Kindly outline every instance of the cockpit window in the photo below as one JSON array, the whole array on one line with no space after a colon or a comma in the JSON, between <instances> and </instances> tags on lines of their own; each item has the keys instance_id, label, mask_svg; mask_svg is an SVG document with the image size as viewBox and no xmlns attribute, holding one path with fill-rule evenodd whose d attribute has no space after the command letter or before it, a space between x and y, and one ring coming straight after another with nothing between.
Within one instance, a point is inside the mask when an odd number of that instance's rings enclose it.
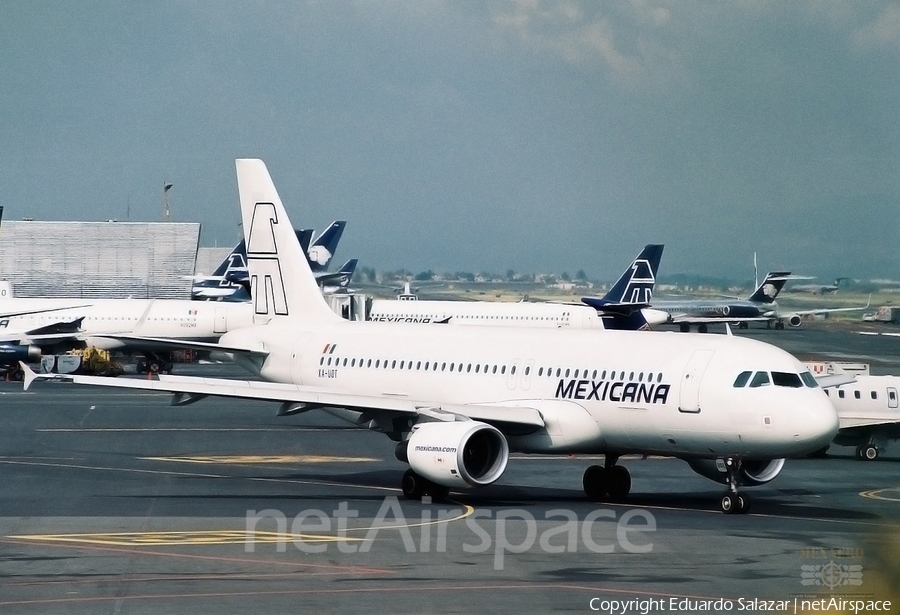
<instances>
[{"instance_id":1,"label":"cockpit window","mask_svg":"<svg viewBox=\"0 0 900 615\"><path fill-rule=\"evenodd\" d=\"M752 388L768 385L770 384L769 373L761 371L756 373L753 377L749 386Z\"/></svg>"},{"instance_id":2,"label":"cockpit window","mask_svg":"<svg viewBox=\"0 0 900 615\"><path fill-rule=\"evenodd\" d=\"M814 376L808 371L800 374L800 377L805 385L810 388L818 388L818 383Z\"/></svg>"},{"instance_id":3,"label":"cockpit window","mask_svg":"<svg viewBox=\"0 0 900 615\"><path fill-rule=\"evenodd\" d=\"M794 388L802 388L804 385L799 375L795 373L783 372L772 372L772 379L775 386L789 387Z\"/></svg>"},{"instance_id":4,"label":"cockpit window","mask_svg":"<svg viewBox=\"0 0 900 615\"><path fill-rule=\"evenodd\" d=\"M733 384L734 388L739 388L744 387L747 383L752 373L751 371L744 371L739 374L735 380Z\"/></svg>"}]
</instances>

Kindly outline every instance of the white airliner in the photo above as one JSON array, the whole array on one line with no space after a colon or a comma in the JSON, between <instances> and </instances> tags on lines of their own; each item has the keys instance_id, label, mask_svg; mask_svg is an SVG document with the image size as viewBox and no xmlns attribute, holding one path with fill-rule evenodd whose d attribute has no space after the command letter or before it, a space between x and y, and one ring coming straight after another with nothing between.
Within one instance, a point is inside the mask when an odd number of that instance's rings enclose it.
<instances>
[{"instance_id":1,"label":"white airliner","mask_svg":"<svg viewBox=\"0 0 900 615\"><path fill-rule=\"evenodd\" d=\"M252 325L252 305L241 303L214 303L183 300L17 298L0 298L0 362L39 360L42 352L88 346L106 349L128 349L146 354L151 372L169 368L167 354L172 347L158 345L146 340L128 338L132 336L168 338L187 341L214 341L230 329Z\"/></svg>"},{"instance_id":2,"label":"white airliner","mask_svg":"<svg viewBox=\"0 0 900 615\"><path fill-rule=\"evenodd\" d=\"M603 299L595 300L602 305L596 308L585 304L550 302L508 302L420 300L409 291L409 282L397 300L376 299L372 301L368 319L381 322L436 323L475 325L591 329L622 329L635 330L669 322L669 315L664 311L648 309L663 246L649 243L638 255Z\"/></svg>"},{"instance_id":3,"label":"white airliner","mask_svg":"<svg viewBox=\"0 0 900 615\"><path fill-rule=\"evenodd\" d=\"M857 446L856 454L859 459L874 460L879 456L880 450L889 441L900 437L900 376L881 376L855 375L853 382L829 389L825 389L838 413L840 421L840 430L834 441L838 445Z\"/></svg>"},{"instance_id":4,"label":"white airliner","mask_svg":"<svg viewBox=\"0 0 900 615\"><path fill-rule=\"evenodd\" d=\"M631 477L617 459L628 452L682 457L697 472L729 486L720 503L724 512L744 512L748 501L738 487L769 482L783 469L784 457L803 455L829 444L839 425L832 404L800 362L776 347L749 339L664 332L632 332L503 327L430 327L343 320L327 308L263 161L247 158L236 162L256 326L227 332L214 347L229 353L268 382L171 376L154 380L26 374L26 388L38 379L56 378L84 384L173 392L173 403L183 405L214 395L282 402L281 415L323 407L333 414L381 432L398 442L396 456L410 465L400 484L406 497L444 496L448 490L490 485L504 474L510 451L557 454L605 454L605 465L588 467L582 482L590 499L623 498L630 491ZM735 378L747 369L755 374L751 386L735 386Z\"/></svg>"}]
</instances>

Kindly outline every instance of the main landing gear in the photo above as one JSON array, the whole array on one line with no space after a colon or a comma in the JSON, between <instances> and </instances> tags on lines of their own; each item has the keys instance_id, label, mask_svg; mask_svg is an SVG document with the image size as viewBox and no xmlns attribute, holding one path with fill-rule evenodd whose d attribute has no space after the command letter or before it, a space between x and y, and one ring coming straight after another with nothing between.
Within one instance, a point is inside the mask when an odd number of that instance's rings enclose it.
<instances>
[{"instance_id":1,"label":"main landing gear","mask_svg":"<svg viewBox=\"0 0 900 615\"><path fill-rule=\"evenodd\" d=\"M720 502L720 510L727 514L741 514L747 512L749 505L749 500L743 495L739 493L739 481L741 460L733 458L725 458L725 463L727 475L727 483L729 492L723 496Z\"/></svg>"},{"instance_id":2,"label":"main landing gear","mask_svg":"<svg viewBox=\"0 0 900 615\"><path fill-rule=\"evenodd\" d=\"M879 449L872 443L858 446L856 450L856 455L858 459L870 461L877 459L879 455Z\"/></svg>"},{"instance_id":3,"label":"main landing gear","mask_svg":"<svg viewBox=\"0 0 900 615\"><path fill-rule=\"evenodd\" d=\"M624 466L616 465L619 455L606 455L604 466L594 465L587 468L583 477L583 488L589 499L593 501L601 501L607 498L614 501L623 500L631 490L631 479L630 474Z\"/></svg>"},{"instance_id":4,"label":"main landing gear","mask_svg":"<svg viewBox=\"0 0 900 615\"><path fill-rule=\"evenodd\" d=\"M432 498L432 501L443 500L447 498L449 494L449 488L437 484L419 475L410 468L404 474L401 480L401 486L402 492L405 498L411 500L419 500L427 496Z\"/></svg>"}]
</instances>

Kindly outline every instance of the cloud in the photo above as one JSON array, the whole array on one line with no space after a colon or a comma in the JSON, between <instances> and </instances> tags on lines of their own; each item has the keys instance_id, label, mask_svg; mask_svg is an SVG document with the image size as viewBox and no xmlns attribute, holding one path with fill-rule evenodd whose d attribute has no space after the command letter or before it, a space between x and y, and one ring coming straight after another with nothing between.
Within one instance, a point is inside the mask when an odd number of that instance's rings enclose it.
<instances>
[{"instance_id":1,"label":"cloud","mask_svg":"<svg viewBox=\"0 0 900 615\"><path fill-rule=\"evenodd\" d=\"M900 50L900 7L894 4L885 7L874 20L855 30L850 37L852 41L860 50L883 49Z\"/></svg>"}]
</instances>

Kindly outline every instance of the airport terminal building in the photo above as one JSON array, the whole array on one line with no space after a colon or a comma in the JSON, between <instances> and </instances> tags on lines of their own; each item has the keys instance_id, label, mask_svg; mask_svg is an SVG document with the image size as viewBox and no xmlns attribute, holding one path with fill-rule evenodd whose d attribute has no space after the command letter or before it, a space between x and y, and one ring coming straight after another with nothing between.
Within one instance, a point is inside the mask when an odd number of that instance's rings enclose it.
<instances>
[{"instance_id":1,"label":"airport terminal building","mask_svg":"<svg viewBox=\"0 0 900 615\"><path fill-rule=\"evenodd\" d=\"M200 223L146 222L4 221L0 227L0 280L11 281L15 297L138 298L189 299L199 243Z\"/></svg>"}]
</instances>

